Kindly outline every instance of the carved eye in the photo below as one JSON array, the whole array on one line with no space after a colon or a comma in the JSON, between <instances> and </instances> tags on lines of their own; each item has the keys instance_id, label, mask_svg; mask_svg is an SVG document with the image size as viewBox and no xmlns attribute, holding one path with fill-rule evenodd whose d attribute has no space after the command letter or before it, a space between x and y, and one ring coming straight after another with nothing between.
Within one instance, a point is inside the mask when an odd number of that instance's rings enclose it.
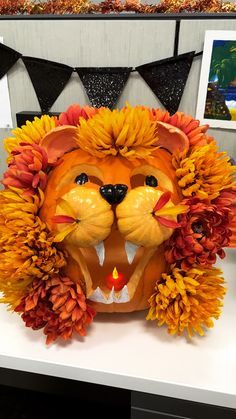
<instances>
[{"instance_id":1,"label":"carved eye","mask_svg":"<svg viewBox=\"0 0 236 419\"><path fill-rule=\"evenodd\" d=\"M88 183L88 177L86 173L82 173L75 178L75 183L79 185L82 185L86 183L87 181Z\"/></svg>"},{"instance_id":2,"label":"carved eye","mask_svg":"<svg viewBox=\"0 0 236 419\"><path fill-rule=\"evenodd\" d=\"M155 176L151 175L150 176L146 176L145 182L147 186L156 187L158 186L158 181Z\"/></svg>"}]
</instances>

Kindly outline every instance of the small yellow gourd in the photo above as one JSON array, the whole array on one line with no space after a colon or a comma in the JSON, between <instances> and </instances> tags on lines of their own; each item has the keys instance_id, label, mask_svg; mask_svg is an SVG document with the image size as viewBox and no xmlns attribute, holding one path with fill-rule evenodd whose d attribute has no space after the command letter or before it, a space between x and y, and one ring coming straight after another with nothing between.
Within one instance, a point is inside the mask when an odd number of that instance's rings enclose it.
<instances>
[{"instance_id":1,"label":"small yellow gourd","mask_svg":"<svg viewBox=\"0 0 236 419\"><path fill-rule=\"evenodd\" d=\"M161 225L154 216L155 215L154 210L156 204L163 194L163 191L149 187L141 186L130 191L127 195L124 200L117 208L116 212L118 220L118 226L121 233L125 238L126 240L141 246L148 247L154 247L158 246L172 235L174 229ZM170 201L165 204L165 209L172 207L175 205ZM176 221L176 215L168 215L168 219Z\"/></svg>"},{"instance_id":2,"label":"small yellow gourd","mask_svg":"<svg viewBox=\"0 0 236 419\"><path fill-rule=\"evenodd\" d=\"M56 236L55 241L59 242L63 240L67 241L71 244L81 247L93 246L106 238L110 234L114 216L110 205L103 199L98 191L94 189L90 189L82 186L75 187L61 197L56 208L54 220L56 224L60 216L64 216L68 217L69 223L57 223L57 231L60 233Z\"/></svg>"}]
</instances>

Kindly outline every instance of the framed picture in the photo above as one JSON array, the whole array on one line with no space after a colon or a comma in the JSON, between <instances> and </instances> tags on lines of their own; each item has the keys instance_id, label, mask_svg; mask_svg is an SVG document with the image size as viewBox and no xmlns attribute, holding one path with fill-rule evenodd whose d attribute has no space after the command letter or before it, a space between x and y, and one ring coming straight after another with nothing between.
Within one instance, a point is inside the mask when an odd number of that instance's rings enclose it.
<instances>
[{"instance_id":1,"label":"framed picture","mask_svg":"<svg viewBox=\"0 0 236 419\"><path fill-rule=\"evenodd\" d=\"M206 31L205 36L204 47L200 79L197 105L196 116L202 123L209 124L210 127L236 129L236 31Z\"/></svg>"}]
</instances>

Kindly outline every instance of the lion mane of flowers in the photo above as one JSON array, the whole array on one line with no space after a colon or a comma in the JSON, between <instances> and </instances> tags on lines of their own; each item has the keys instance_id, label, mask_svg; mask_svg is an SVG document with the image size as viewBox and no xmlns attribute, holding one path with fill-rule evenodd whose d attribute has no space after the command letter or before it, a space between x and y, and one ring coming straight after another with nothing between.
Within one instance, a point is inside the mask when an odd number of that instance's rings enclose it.
<instances>
[{"instance_id":1,"label":"lion mane of flowers","mask_svg":"<svg viewBox=\"0 0 236 419\"><path fill-rule=\"evenodd\" d=\"M7 304L10 309L20 314L26 326L35 330L43 328L47 344L59 338L66 340L72 337L74 333L84 336L87 328L96 314L93 308L89 306L80 283L76 283L63 275L63 268L66 264L66 256L58 246L53 235L38 215L44 200L44 191L46 187L48 175L53 166L48 160L47 153L40 145L45 135L57 126L64 125L76 125L80 133L78 137L78 146L100 158L108 154L116 155L117 151L126 158L145 158L153 151L156 138L156 130L155 121L166 122L183 131L187 137L190 146L182 152L174 152L172 162L183 198L181 204L187 205L187 212L178 215L178 226L171 237L165 244L165 257L170 267L157 282L149 301L150 305L147 320L157 320L158 327L165 324L169 333L181 335L186 330L190 338L195 332L203 336L205 327L213 327L213 318L217 319L220 314L223 298L226 291L221 271L213 266L217 257L225 257L224 247L236 246L236 190L234 180L235 169L226 153L218 151L215 141L206 134L207 128L191 117L180 112L170 116L167 111L142 107L125 107L119 111L106 108L97 109L86 106L73 105L58 117L44 115L25 125L12 131L13 137L5 138L4 143L8 156L8 167L1 181L5 188L0 193L0 290L1 302ZM112 134L112 142L109 138L108 132Z\"/></svg>"}]
</instances>

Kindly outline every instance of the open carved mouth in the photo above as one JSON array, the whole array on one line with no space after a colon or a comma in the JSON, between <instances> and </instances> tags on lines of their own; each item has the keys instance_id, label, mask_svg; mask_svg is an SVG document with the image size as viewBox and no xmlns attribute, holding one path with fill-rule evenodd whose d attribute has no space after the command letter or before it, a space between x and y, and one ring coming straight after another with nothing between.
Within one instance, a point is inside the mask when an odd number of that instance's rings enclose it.
<instances>
[{"instance_id":1,"label":"open carved mouth","mask_svg":"<svg viewBox=\"0 0 236 419\"><path fill-rule=\"evenodd\" d=\"M132 299L138 286L139 282L150 259L156 251L156 248L146 248L138 246L124 240L119 231L115 222L112 228L112 234L106 239L94 247L86 248L79 248L73 245L68 245L68 250L71 255L79 265L86 285L86 295L88 299L95 302L105 304L118 303L127 303ZM119 281L121 274L124 285L117 290L117 286L116 281ZM115 267L118 275L111 276Z\"/></svg>"}]
</instances>

